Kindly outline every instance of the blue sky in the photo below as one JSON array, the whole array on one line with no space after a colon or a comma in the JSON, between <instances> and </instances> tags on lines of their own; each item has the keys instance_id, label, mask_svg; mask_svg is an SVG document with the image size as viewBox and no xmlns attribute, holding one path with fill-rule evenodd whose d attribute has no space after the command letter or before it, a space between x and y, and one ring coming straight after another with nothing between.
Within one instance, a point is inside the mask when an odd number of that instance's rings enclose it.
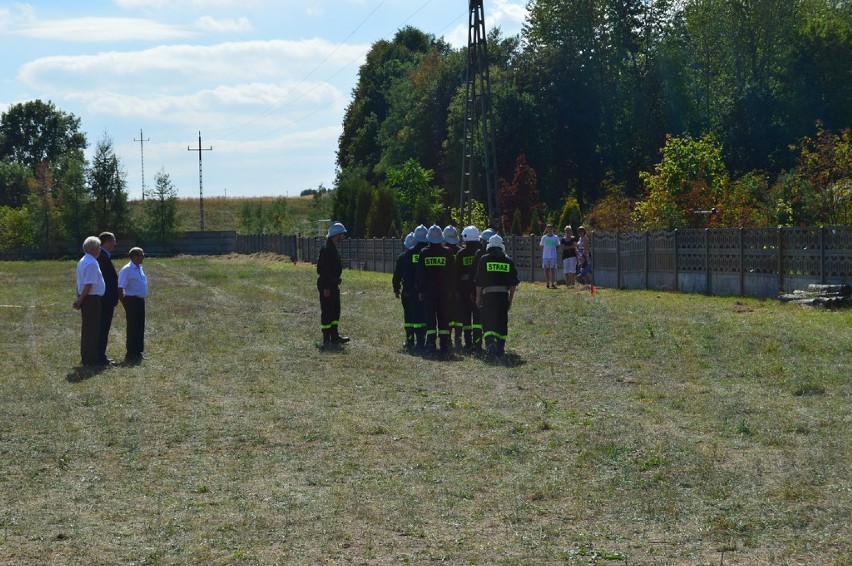
<instances>
[{"instance_id":1,"label":"blue sky","mask_svg":"<svg viewBox=\"0 0 852 566\"><path fill-rule=\"evenodd\" d=\"M156 172L164 168L183 197L198 196L198 132L202 134L203 158L204 197L233 196L297 195L302 189L333 186L335 153L343 116L365 55L375 41L392 38L396 31L407 24L443 38L458 48L467 42L468 0L149 0L0 2L0 112L13 104L36 99L51 100L58 108L79 117L90 144L89 155L99 139L109 135L127 174L128 191L132 199L141 198L143 149L145 185L151 187ZM501 27L505 36L518 34L524 21L526 0L485 0L486 28Z\"/></svg>"}]
</instances>

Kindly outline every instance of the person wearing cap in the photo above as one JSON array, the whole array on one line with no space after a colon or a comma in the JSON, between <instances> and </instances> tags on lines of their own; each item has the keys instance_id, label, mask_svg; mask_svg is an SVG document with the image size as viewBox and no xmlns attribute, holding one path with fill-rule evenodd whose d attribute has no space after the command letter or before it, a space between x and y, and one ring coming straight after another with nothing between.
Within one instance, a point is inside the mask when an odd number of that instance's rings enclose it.
<instances>
[{"instance_id":1,"label":"person wearing cap","mask_svg":"<svg viewBox=\"0 0 852 566\"><path fill-rule=\"evenodd\" d=\"M320 250L316 267L318 276L317 283L321 312L321 326L324 346L345 344L351 340L347 337L340 336L338 328L341 307L339 286L341 282L342 268L342 260L337 245L345 238L346 230L341 222L333 222L329 227L326 241Z\"/></svg>"},{"instance_id":2,"label":"person wearing cap","mask_svg":"<svg viewBox=\"0 0 852 566\"><path fill-rule=\"evenodd\" d=\"M405 339L404 348L408 351L412 351L415 346L415 331L414 327L412 301L417 299L413 296L414 286L414 270L411 263L409 252L415 247L416 243L413 231L404 238L405 250L398 257L392 279L392 286L395 297L401 300L403 310Z\"/></svg>"},{"instance_id":3,"label":"person wearing cap","mask_svg":"<svg viewBox=\"0 0 852 566\"><path fill-rule=\"evenodd\" d=\"M461 321L461 299L456 279L456 285L454 285L451 293L449 310L450 322L450 329L453 343L456 348L461 348L462 344L462 335L463 325ZM448 225L443 229L444 246L451 251L454 257L460 252L460 238L457 230L453 225ZM458 272L456 267L455 273Z\"/></svg>"},{"instance_id":4,"label":"person wearing cap","mask_svg":"<svg viewBox=\"0 0 852 566\"><path fill-rule=\"evenodd\" d=\"M439 342L441 353L450 353L450 298L455 286L455 258L451 251L443 245L443 232L439 226L433 225L428 229L427 238L428 245L421 251L416 274L416 283L420 298L424 303L426 318L426 353L431 354L437 351Z\"/></svg>"},{"instance_id":5,"label":"person wearing cap","mask_svg":"<svg viewBox=\"0 0 852 566\"><path fill-rule=\"evenodd\" d=\"M541 239L539 245L542 249L542 264L545 274L546 284L548 289L557 289L556 278L556 266L559 247L560 249L560 238L554 234L554 229L553 224L546 224L545 233Z\"/></svg>"},{"instance_id":6,"label":"person wearing cap","mask_svg":"<svg viewBox=\"0 0 852 566\"><path fill-rule=\"evenodd\" d=\"M578 237L577 240L577 269L578 271L577 280L583 285L591 283L591 245L584 226L579 226L577 230Z\"/></svg>"},{"instance_id":7,"label":"person wearing cap","mask_svg":"<svg viewBox=\"0 0 852 566\"><path fill-rule=\"evenodd\" d=\"M97 258L101 252L101 240L95 236L90 236L85 239L82 247L84 254L77 264L76 273L76 291L77 297L71 306L76 310L80 310L82 319L80 348L82 365L87 366L102 365L98 355L101 318L102 297L106 290L106 284L98 263Z\"/></svg>"},{"instance_id":8,"label":"person wearing cap","mask_svg":"<svg viewBox=\"0 0 852 566\"><path fill-rule=\"evenodd\" d=\"M120 299L126 313L126 352L124 362L128 364L136 364L142 361L144 352L145 306L145 302L148 292L147 278L142 267L145 255L141 247L132 247L129 252L130 261L119 271L117 283Z\"/></svg>"},{"instance_id":9,"label":"person wearing cap","mask_svg":"<svg viewBox=\"0 0 852 566\"><path fill-rule=\"evenodd\" d=\"M470 352L480 350L482 343L482 329L479 310L476 305L473 267L475 258L483 248L480 244L480 232L475 226L467 226L462 232L463 246L456 255L457 285L460 302L460 320L462 324L465 350Z\"/></svg>"},{"instance_id":10,"label":"person wearing cap","mask_svg":"<svg viewBox=\"0 0 852 566\"><path fill-rule=\"evenodd\" d=\"M477 306L481 309L483 336L489 354L500 357L505 353L505 343L508 333L508 315L519 280L514 263L505 253L505 246L502 239L498 234L490 238L486 252L480 259L475 277L476 297Z\"/></svg>"}]
</instances>

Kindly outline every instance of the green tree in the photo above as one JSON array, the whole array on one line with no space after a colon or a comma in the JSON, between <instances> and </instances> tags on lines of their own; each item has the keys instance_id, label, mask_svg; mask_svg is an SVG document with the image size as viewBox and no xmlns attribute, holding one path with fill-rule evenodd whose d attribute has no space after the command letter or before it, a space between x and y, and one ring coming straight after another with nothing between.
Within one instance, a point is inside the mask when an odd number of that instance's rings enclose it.
<instances>
[{"instance_id":1,"label":"green tree","mask_svg":"<svg viewBox=\"0 0 852 566\"><path fill-rule=\"evenodd\" d=\"M89 189L91 193L93 202L93 223L96 231L108 230L114 232L119 232L128 230L127 220L129 213L126 174L114 150L112 139L106 134L98 141L89 172Z\"/></svg>"},{"instance_id":2,"label":"green tree","mask_svg":"<svg viewBox=\"0 0 852 566\"><path fill-rule=\"evenodd\" d=\"M852 130L847 129L837 134L819 128L815 138L806 137L800 142L796 173L802 180L804 190L800 196L799 209L801 215L798 219L799 223L813 225L843 225L852 224Z\"/></svg>"},{"instance_id":3,"label":"green tree","mask_svg":"<svg viewBox=\"0 0 852 566\"><path fill-rule=\"evenodd\" d=\"M563 230L565 225L570 225L575 230L581 224L582 218L580 206L575 196L570 194L564 199L559 218L555 224L557 231Z\"/></svg>"},{"instance_id":4,"label":"green tree","mask_svg":"<svg viewBox=\"0 0 852 566\"><path fill-rule=\"evenodd\" d=\"M25 165L34 175L38 166L44 163L51 165L57 163L62 156L69 152L84 150L87 146L85 135L79 131L80 121L77 117L57 109L53 103L36 100L24 103L12 105L0 118L0 161L9 161Z\"/></svg>"},{"instance_id":5,"label":"green tree","mask_svg":"<svg viewBox=\"0 0 852 566\"><path fill-rule=\"evenodd\" d=\"M706 226L710 215L697 213L698 211L711 210L717 207L728 182L727 170L723 161L719 144L710 137L698 138L668 136L662 152L662 159L656 166L654 172L642 172L641 176L646 188L645 198L636 205L635 218L646 230L669 230L681 228Z\"/></svg>"},{"instance_id":6,"label":"green tree","mask_svg":"<svg viewBox=\"0 0 852 566\"><path fill-rule=\"evenodd\" d=\"M165 169L161 168L155 175L153 188L145 190L144 206L145 220L144 224L146 234L159 242L172 242L177 232L178 217L177 208L178 197L177 190Z\"/></svg>"},{"instance_id":7,"label":"green tree","mask_svg":"<svg viewBox=\"0 0 852 566\"><path fill-rule=\"evenodd\" d=\"M0 161L0 206L8 206L14 208L21 207L27 203L30 183L33 177L33 172L24 165L20 163L12 161L8 162L4 161Z\"/></svg>"},{"instance_id":8,"label":"green tree","mask_svg":"<svg viewBox=\"0 0 852 566\"><path fill-rule=\"evenodd\" d=\"M55 184L52 172L46 163L42 163L36 169L35 175L31 182L29 199L26 207L34 228L33 235L40 244L43 251L48 254L53 254L57 247L64 243L66 236L65 228L60 208L54 195L55 189Z\"/></svg>"},{"instance_id":9,"label":"green tree","mask_svg":"<svg viewBox=\"0 0 852 566\"><path fill-rule=\"evenodd\" d=\"M264 231L264 207L262 202L258 200L249 200L242 203L239 213L239 222L240 232L244 234L262 234Z\"/></svg>"},{"instance_id":10,"label":"green tree","mask_svg":"<svg viewBox=\"0 0 852 566\"><path fill-rule=\"evenodd\" d=\"M397 236L396 213L394 206L394 201L392 192L386 186L381 186L374 191L371 201L371 206L366 219L366 236L380 238Z\"/></svg>"},{"instance_id":11,"label":"green tree","mask_svg":"<svg viewBox=\"0 0 852 566\"><path fill-rule=\"evenodd\" d=\"M523 230L521 212L519 209L516 209L514 213L511 225L510 234L513 235L519 236L523 234Z\"/></svg>"},{"instance_id":12,"label":"green tree","mask_svg":"<svg viewBox=\"0 0 852 566\"><path fill-rule=\"evenodd\" d=\"M34 242L33 235L35 228L29 216L28 210L24 207L14 208L7 206L0 206L0 250L19 253L24 249L33 246Z\"/></svg>"},{"instance_id":13,"label":"green tree","mask_svg":"<svg viewBox=\"0 0 852 566\"><path fill-rule=\"evenodd\" d=\"M534 231L538 231L538 227L531 225L533 215L540 219L542 211L542 205L539 201L539 197L537 185L537 172L527 163L526 156L522 153L517 157L515 162L514 177L511 183L500 180L501 187L499 195L500 208L503 215L502 220L503 227L510 226L516 210L520 212L522 229L529 227Z\"/></svg>"},{"instance_id":14,"label":"green tree","mask_svg":"<svg viewBox=\"0 0 852 566\"><path fill-rule=\"evenodd\" d=\"M86 182L86 169L87 165L81 149L68 152L59 159L55 172L57 201L62 215L63 222L67 229L69 236L76 242L82 242L85 236L93 232L91 225L92 201Z\"/></svg>"},{"instance_id":15,"label":"green tree","mask_svg":"<svg viewBox=\"0 0 852 566\"><path fill-rule=\"evenodd\" d=\"M488 218L484 203L476 199L471 199L470 216L467 216L467 212L459 208L452 208L450 212L450 220L453 225L462 229L467 226L471 225L483 230L488 226Z\"/></svg>"},{"instance_id":16,"label":"green tree","mask_svg":"<svg viewBox=\"0 0 852 566\"><path fill-rule=\"evenodd\" d=\"M443 204L444 191L433 184L434 174L432 170L426 169L414 159L409 159L401 167L388 169L387 174L387 185L393 196L401 226L406 227L416 226L421 223L431 223L445 218L446 214Z\"/></svg>"}]
</instances>

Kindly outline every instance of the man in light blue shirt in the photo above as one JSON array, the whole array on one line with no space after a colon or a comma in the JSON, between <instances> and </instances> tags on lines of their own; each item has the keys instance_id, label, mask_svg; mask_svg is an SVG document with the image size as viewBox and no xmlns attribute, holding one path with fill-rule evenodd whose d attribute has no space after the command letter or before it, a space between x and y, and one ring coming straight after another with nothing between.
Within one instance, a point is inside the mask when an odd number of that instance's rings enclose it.
<instances>
[{"instance_id":1,"label":"man in light blue shirt","mask_svg":"<svg viewBox=\"0 0 852 566\"><path fill-rule=\"evenodd\" d=\"M142 362L144 350L145 302L148 292L147 278L142 267L144 259L144 251L138 247L134 247L129 252L130 261L121 269L118 275L118 292L126 314L126 348L125 363L136 364Z\"/></svg>"}]
</instances>

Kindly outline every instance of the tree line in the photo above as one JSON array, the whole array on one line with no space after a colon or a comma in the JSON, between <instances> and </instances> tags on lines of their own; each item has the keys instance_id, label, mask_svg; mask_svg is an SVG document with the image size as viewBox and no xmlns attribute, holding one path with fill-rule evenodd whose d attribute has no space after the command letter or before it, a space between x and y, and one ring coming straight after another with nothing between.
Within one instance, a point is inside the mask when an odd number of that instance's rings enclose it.
<instances>
[{"instance_id":1,"label":"tree line","mask_svg":"<svg viewBox=\"0 0 852 566\"><path fill-rule=\"evenodd\" d=\"M80 128L80 118L59 109L50 101L36 100L12 106L0 116L0 250L19 252L28 249L39 249L50 255L61 255L69 241L80 242L87 236L107 230L122 234L164 241L173 237L177 223L177 192L168 174L162 169L155 175L154 186L145 190L145 201L142 215L133 218L130 211L125 170L114 150L112 139L105 132L97 143L90 163L83 154L89 143Z\"/></svg>"},{"instance_id":2,"label":"tree line","mask_svg":"<svg viewBox=\"0 0 852 566\"><path fill-rule=\"evenodd\" d=\"M499 184L500 229L539 232L542 222L586 222L598 229L620 230L715 226L833 224L852 224L852 163L849 127L852 121L852 5L845 0L531 0L527 20L519 37L503 37L498 29L488 34ZM334 214L357 236L395 236L422 222L450 222L458 215L465 94L466 49L452 49L445 41L410 26L372 46L360 70L339 138Z\"/></svg>"}]
</instances>

